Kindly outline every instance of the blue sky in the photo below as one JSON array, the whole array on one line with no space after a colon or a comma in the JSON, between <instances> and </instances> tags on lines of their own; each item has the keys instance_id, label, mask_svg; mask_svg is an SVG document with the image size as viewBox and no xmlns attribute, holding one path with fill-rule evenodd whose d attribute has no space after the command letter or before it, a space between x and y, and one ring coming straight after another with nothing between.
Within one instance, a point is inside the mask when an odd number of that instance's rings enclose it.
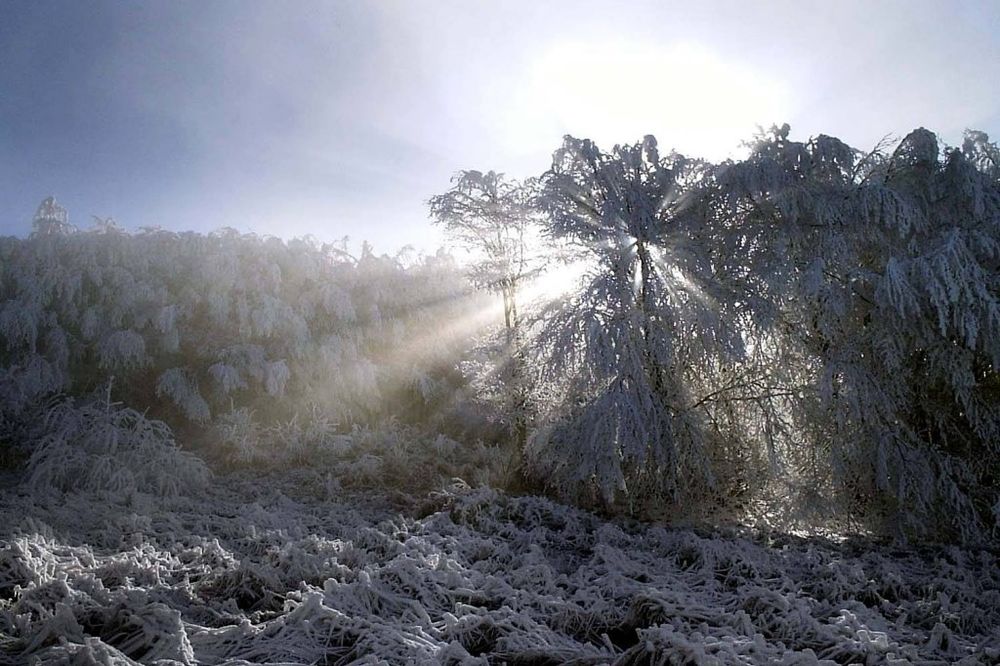
<instances>
[{"instance_id":1,"label":"blue sky","mask_svg":"<svg viewBox=\"0 0 1000 666\"><path fill-rule=\"evenodd\" d=\"M447 188L457 169L493 169L524 177L542 172L566 132L611 145L654 133L663 146L714 159L735 153L757 124L790 122L795 137L832 133L861 148L924 125L954 144L968 126L1000 138L1000 2L528 2L510 1L254 2L101 2L0 0L0 234L26 235L37 202L50 193L69 209L72 222L86 227L92 215L111 216L128 228L156 225L171 229L206 231L224 226L285 237L312 234L321 239L368 239L389 252L409 243L430 251L441 239L427 219L425 200Z\"/></svg>"}]
</instances>

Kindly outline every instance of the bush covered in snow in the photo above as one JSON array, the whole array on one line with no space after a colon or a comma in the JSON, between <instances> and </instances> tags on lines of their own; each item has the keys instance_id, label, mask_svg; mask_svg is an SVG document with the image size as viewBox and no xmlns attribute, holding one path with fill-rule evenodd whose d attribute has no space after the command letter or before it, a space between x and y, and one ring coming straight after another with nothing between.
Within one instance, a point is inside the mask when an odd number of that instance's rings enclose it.
<instances>
[{"instance_id":1,"label":"bush covered in snow","mask_svg":"<svg viewBox=\"0 0 1000 666\"><path fill-rule=\"evenodd\" d=\"M1000 523L997 480L1000 469L1000 188L995 169L984 168L981 151L997 149L972 133L962 150L942 146L933 133L919 128L893 147L882 146L866 155L827 135L803 143L789 140L787 125L759 141L747 160L723 166L706 189L713 216L725 230L723 252L733 252L735 265L768 316L753 343L771 385L782 387L785 398L770 430L792 473L811 489L829 487L841 507L884 519L892 530L969 539L996 536Z\"/></svg>"},{"instance_id":2,"label":"bush covered in snow","mask_svg":"<svg viewBox=\"0 0 1000 666\"><path fill-rule=\"evenodd\" d=\"M469 330L436 330L433 323L458 318L480 305L449 255L440 254L408 260L375 255L368 246L355 258L338 246L306 240L283 241L225 230L209 235L146 229L133 235L107 223L83 232L70 227L65 211L49 199L39 209L31 238L0 238L0 413L10 417L56 393L85 397L111 387L112 399L161 418L190 436L215 423L231 421L249 413L265 427L317 413L347 430L355 424L370 424L389 417L422 420L424 411L447 405L462 379L453 361Z\"/></svg>"},{"instance_id":3,"label":"bush covered in snow","mask_svg":"<svg viewBox=\"0 0 1000 666\"><path fill-rule=\"evenodd\" d=\"M169 429L164 423L150 420L135 410L115 406L75 405L67 401L52 406L29 428L20 434L22 444L31 452L26 471L28 484L40 496L51 490L67 492L88 491L119 497L141 492L161 496L172 496L195 493L205 487L209 479L209 471L200 459L178 448Z\"/></svg>"}]
</instances>

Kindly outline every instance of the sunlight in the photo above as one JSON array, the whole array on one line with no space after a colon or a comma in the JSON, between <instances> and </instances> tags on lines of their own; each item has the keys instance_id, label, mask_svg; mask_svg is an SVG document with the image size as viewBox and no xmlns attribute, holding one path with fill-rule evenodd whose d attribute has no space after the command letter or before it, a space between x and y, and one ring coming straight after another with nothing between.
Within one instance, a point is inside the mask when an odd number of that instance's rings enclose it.
<instances>
[{"instance_id":1,"label":"sunlight","mask_svg":"<svg viewBox=\"0 0 1000 666\"><path fill-rule=\"evenodd\" d=\"M494 294L469 295L471 307L465 307L465 314L440 323L424 332L413 336L389 350L381 359L382 363L399 364L416 363L427 354L429 350L453 343L459 339L480 334L503 323L503 306L500 297ZM546 304L569 295L579 287L591 263L582 259L566 264L558 264L525 284L519 295L520 308Z\"/></svg>"},{"instance_id":2,"label":"sunlight","mask_svg":"<svg viewBox=\"0 0 1000 666\"><path fill-rule=\"evenodd\" d=\"M503 323L503 304L498 294L480 294L467 296L469 302L463 315L442 322L424 332L412 335L405 341L386 351L380 360L383 364L417 364L428 355L429 350L438 349L470 336L477 336ZM565 264L559 264L526 283L519 293L519 304L521 308L544 305L572 294L580 285L591 263L582 259Z\"/></svg>"},{"instance_id":3,"label":"sunlight","mask_svg":"<svg viewBox=\"0 0 1000 666\"><path fill-rule=\"evenodd\" d=\"M536 303L543 304L569 295L580 286L581 282L591 263L583 260L579 260L566 264L560 264L541 274L526 285L523 291L523 300L525 304Z\"/></svg>"},{"instance_id":4,"label":"sunlight","mask_svg":"<svg viewBox=\"0 0 1000 666\"><path fill-rule=\"evenodd\" d=\"M465 314L443 321L437 325L411 336L406 340L387 350L382 359L383 363L398 364L416 364L432 350L439 349L463 338L474 337L502 322L503 308L500 299L491 295L475 294L467 297L468 303L465 308Z\"/></svg>"},{"instance_id":5,"label":"sunlight","mask_svg":"<svg viewBox=\"0 0 1000 666\"><path fill-rule=\"evenodd\" d=\"M522 116L507 126L513 140L537 139L540 129L558 125L559 131L595 140L606 148L616 143L631 142L653 132L665 148L697 153L712 158L724 157L753 134L758 125L766 127L791 116L790 96L782 83L694 43L678 42L664 46L637 43L609 42L603 44L565 42L552 46L537 57L529 71L523 95L516 105Z\"/></svg>"}]
</instances>

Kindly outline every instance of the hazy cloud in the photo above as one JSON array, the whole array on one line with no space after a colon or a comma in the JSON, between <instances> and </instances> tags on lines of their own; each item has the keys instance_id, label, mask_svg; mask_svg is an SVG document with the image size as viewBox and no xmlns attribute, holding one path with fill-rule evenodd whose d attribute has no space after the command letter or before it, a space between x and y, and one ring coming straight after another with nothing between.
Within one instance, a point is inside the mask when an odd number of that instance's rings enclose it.
<instances>
[{"instance_id":1,"label":"hazy cloud","mask_svg":"<svg viewBox=\"0 0 1000 666\"><path fill-rule=\"evenodd\" d=\"M462 168L496 169L522 176L543 171L563 132L591 136L605 145L656 133L662 145L716 159L734 151L758 124L790 122L796 137L828 132L862 147L922 124L956 143L967 125L1000 133L1000 110L993 82L1000 79L1000 5L967 2L711 3L487 3L419 1L352 3L301 2L124 3L7 2L0 11L0 187L0 232L24 234L37 201L50 192L65 202L78 223L92 214L114 215L129 228L147 224L202 230L228 225L263 233L366 237L387 248L430 241L424 200L447 187L450 174Z\"/></svg>"}]
</instances>

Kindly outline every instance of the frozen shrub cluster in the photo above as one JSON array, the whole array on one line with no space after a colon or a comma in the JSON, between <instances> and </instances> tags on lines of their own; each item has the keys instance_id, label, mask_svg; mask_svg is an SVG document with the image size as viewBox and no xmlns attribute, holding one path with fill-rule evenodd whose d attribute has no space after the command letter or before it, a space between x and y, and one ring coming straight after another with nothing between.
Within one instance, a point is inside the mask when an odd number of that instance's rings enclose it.
<instances>
[{"instance_id":1,"label":"frozen shrub cluster","mask_svg":"<svg viewBox=\"0 0 1000 666\"><path fill-rule=\"evenodd\" d=\"M31 452L26 471L27 482L38 495L53 491L95 491L118 497L128 496L138 492L161 496L173 496L195 492L205 487L209 480L209 470L199 458L178 448L169 429L164 423L150 420L135 410L115 406L75 405L68 401L55 405L44 413L33 427L20 435L25 439L21 444Z\"/></svg>"},{"instance_id":2,"label":"frozen shrub cluster","mask_svg":"<svg viewBox=\"0 0 1000 666\"><path fill-rule=\"evenodd\" d=\"M1000 180L983 164L983 153L996 149L979 133L970 133L963 149L947 148L928 130L917 129L894 146L881 146L866 155L827 135L803 142L789 140L787 125L758 141L748 159L722 167L706 193L727 233L721 251L739 255L740 270L771 317L755 342L759 365L784 395L769 422L772 442L794 476L811 489L829 487L838 507L879 519L896 532L973 540L996 536L1000 517L995 512L1000 434L1000 314L998 258L1000 254Z\"/></svg>"},{"instance_id":3,"label":"frozen shrub cluster","mask_svg":"<svg viewBox=\"0 0 1000 666\"><path fill-rule=\"evenodd\" d=\"M67 212L48 199L37 212L34 233L28 239L0 238L0 410L9 416L56 393L85 396L111 385L113 399L162 419L186 432L194 432L230 411L248 410L265 426L317 411L346 429L392 416L418 421L425 411L448 403L461 376L452 368L468 330L432 331L436 322L457 318L481 305L450 256L442 253L417 258L376 256L366 244L357 258L337 245L299 239L288 242L225 230L208 235L147 229L132 234L107 223L85 231L69 226Z\"/></svg>"},{"instance_id":4,"label":"frozen shrub cluster","mask_svg":"<svg viewBox=\"0 0 1000 666\"><path fill-rule=\"evenodd\" d=\"M513 498L488 490L451 489L441 510L418 519L395 511L386 497L369 491L322 500L321 480L271 475L264 478L223 477L205 498L120 505L81 493L71 502L38 503L21 488L9 488L0 515L4 547L0 552L0 664L315 664L434 663L717 664L993 664L1000 658L1000 582L995 552L939 547L901 549L866 541L841 542L750 533L712 533L612 522L538 498Z\"/></svg>"},{"instance_id":5,"label":"frozen shrub cluster","mask_svg":"<svg viewBox=\"0 0 1000 666\"><path fill-rule=\"evenodd\" d=\"M246 409L223 415L214 430L223 459L261 471L290 466L310 467L340 479L349 487L360 488L387 485L400 492L426 492L454 477L461 477L473 485L501 486L510 475L509 463L498 446L480 442L462 443L443 434L429 435L418 428L390 420L370 426L357 425L347 431L317 413L264 427L257 423Z\"/></svg>"}]
</instances>

